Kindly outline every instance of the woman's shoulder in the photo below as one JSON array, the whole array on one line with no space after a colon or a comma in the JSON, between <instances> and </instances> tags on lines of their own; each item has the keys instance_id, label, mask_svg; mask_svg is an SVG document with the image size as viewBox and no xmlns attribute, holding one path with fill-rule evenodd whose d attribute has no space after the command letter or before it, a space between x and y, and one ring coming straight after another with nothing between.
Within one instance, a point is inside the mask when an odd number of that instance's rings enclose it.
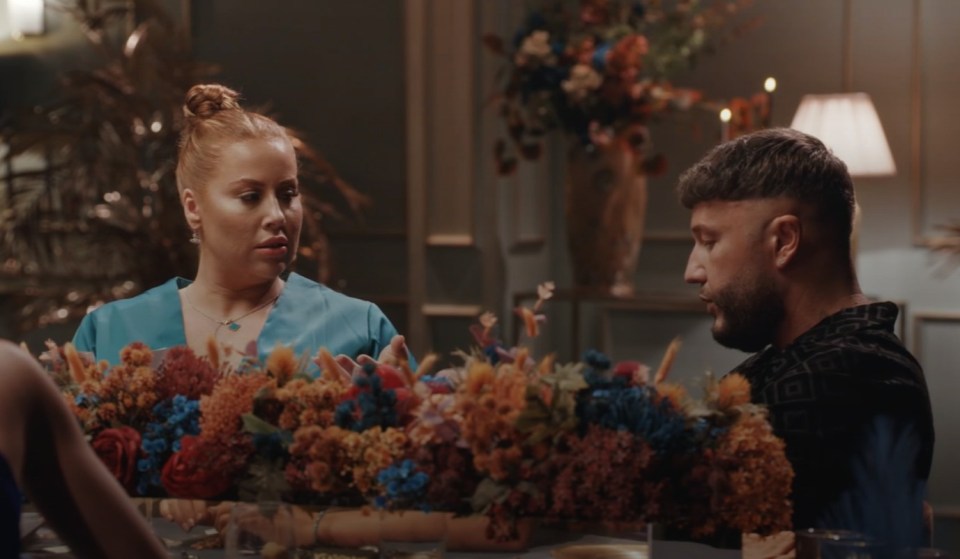
<instances>
[{"instance_id":1,"label":"woman's shoulder","mask_svg":"<svg viewBox=\"0 0 960 559\"><path fill-rule=\"evenodd\" d=\"M3 363L3 368L12 369L28 368L23 365L28 362L30 358L23 348L8 340L4 339L0 339L0 363Z\"/></svg>"},{"instance_id":2,"label":"woman's shoulder","mask_svg":"<svg viewBox=\"0 0 960 559\"><path fill-rule=\"evenodd\" d=\"M157 305L168 305L172 296L176 295L178 291L178 282L186 281L175 277L162 284L132 297L108 302L93 310L88 314L97 317L105 317L117 314L128 314L138 309L151 307Z\"/></svg>"},{"instance_id":3,"label":"woman's shoulder","mask_svg":"<svg viewBox=\"0 0 960 559\"><path fill-rule=\"evenodd\" d=\"M34 386L43 381L43 372L35 358L21 347L5 339L0 339L0 387L3 387L2 393L21 399L27 394L26 386Z\"/></svg>"},{"instance_id":4,"label":"woman's shoulder","mask_svg":"<svg viewBox=\"0 0 960 559\"><path fill-rule=\"evenodd\" d=\"M369 301L343 294L325 285L295 273L291 273L287 280L287 290L292 299L304 303L313 302L324 306L327 310L342 311L367 311L377 308L375 304Z\"/></svg>"}]
</instances>

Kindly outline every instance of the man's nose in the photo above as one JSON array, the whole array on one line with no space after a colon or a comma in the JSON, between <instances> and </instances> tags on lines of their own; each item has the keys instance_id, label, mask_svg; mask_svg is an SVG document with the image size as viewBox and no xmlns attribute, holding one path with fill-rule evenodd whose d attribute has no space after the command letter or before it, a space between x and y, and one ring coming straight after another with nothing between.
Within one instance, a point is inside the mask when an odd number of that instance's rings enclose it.
<instances>
[{"instance_id":1,"label":"man's nose","mask_svg":"<svg viewBox=\"0 0 960 559\"><path fill-rule=\"evenodd\" d=\"M706 282L706 276L705 271L696 254L696 248L694 248L689 255L687 265L684 274L684 278L685 282L693 284L702 284Z\"/></svg>"}]
</instances>

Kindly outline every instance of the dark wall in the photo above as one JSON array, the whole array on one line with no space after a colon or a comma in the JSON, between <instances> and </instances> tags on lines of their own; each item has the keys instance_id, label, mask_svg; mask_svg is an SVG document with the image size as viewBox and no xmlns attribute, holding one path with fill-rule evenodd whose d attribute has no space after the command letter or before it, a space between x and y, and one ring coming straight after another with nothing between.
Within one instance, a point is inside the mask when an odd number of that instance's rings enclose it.
<instances>
[{"instance_id":1,"label":"dark wall","mask_svg":"<svg viewBox=\"0 0 960 559\"><path fill-rule=\"evenodd\" d=\"M403 0L368 0L304 2L265 2L261 0L206 0L193 3L194 50L199 59L218 65L221 71L215 78L240 91L249 105L267 105L281 123L305 132L308 140L336 167L342 177L375 201L361 224L328 220L327 227L332 231L333 269L332 287L379 303L402 331L406 320L406 175L403 22Z\"/></svg>"}]
</instances>

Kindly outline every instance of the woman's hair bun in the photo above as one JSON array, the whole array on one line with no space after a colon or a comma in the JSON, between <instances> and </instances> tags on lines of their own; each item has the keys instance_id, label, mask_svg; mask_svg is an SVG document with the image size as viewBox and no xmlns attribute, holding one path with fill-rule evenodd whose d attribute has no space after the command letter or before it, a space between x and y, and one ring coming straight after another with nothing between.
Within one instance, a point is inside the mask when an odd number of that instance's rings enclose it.
<instances>
[{"instance_id":1,"label":"woman's hair bun","mask_svg":"<svg viewBox=\"0 0 960 559\"><path fill-rule=\"evenodd\" d=\"M185 116L189 118L196 118L207 119L224 110L237 110L241 108L238 100L239 94L227 87L216 84L202 84L194 86L188 91L183 108Z\"/></svg>"}]
</instances>

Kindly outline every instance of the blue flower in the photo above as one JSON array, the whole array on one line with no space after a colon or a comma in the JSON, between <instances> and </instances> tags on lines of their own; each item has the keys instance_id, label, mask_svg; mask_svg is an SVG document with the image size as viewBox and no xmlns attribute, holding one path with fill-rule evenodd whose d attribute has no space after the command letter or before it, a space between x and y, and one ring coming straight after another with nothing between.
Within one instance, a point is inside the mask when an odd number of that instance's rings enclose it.
<instances>
[{"instance_id":1,"label":"blue flower","mask_svg":"<svg viewBox=\"0 0 960 559\"><path fill-rule=\"evenodd\" d=\"M138 461L138 470L142 473L137 484L137 493L146 495L152 487L161 487L160 471L171 453L179 451L181 438L186 435L196 435L200 433L199 420L199 401L191 400L182 395L176 395L172 399L159 402L152 410L155 421L148 423L142 435L141 448L145 457Z\"/></svg>"},{"instance_id":2,"label":"blue flower","mask_svg":"<svg viewBox=\"0 0 960 559\"><path fill-rule=\"evenodd\" d=\"M75 396L75 404L79 406L96 406L99 402L99 396L81 393Z\"/></svg>"},{"instance_id":3,"label":"blue flower","mask_svg":"<svg viewBox=\"0 0 960 559\"><path fill-rule=\"evenodd\" d=\"M591 368L605 371L611 368L612 364L611 359L601 352L593 349L587 349L583 355L583 361L587 363Z\"/></svg>"},{"instance_id":4,"label":"blue flower","mask_svg":"<svg viewBox=\"0 0 960 559\"><path fill-rule=\"evenodd\" d=\"M603 43L597 46L593 54L591 62L595 70L600 73L604 72L606 64L606 56L611 47L610 43Z\"/></svg>"},{"instance_id":5,"label":"blue flower","mask_svg":"<svg viewBox=\"0 0 960 559\"><path fill-rule=\"evenodd\" d=\"M685 416L666 399L657 399L653 388L646 386L617 386L615 379L605 382L598 382L591 386L603 385L602 387L585 390L578 396L577 414L581 419L581 432L585 433L589 425L595 424L607 429L628 431L643 439L654 451L691 452L695 450L703 428L695 423L689 425Z\"/></svg>"},{"instance_id":6,"label":"blue flower","mask_svg":"<svg viewBox=\"0 0 960 559\"><path fill-rule=\"evenodd\" d=\"M343 402L337 406L334 416L334 421L337 426L359 432L378 426L382 428L393 427L399 425L399 419L396 409L397 397L394 389L383 389L381 377L377 374L375 365L368 364L364 366L363 373L354 379L354 384L364 390L353 400Z\"/></svg>"},{"instance_id":7,"label":"blue flower","mask_svg":"<svg viewBox=\"0 0 960 559\"><path fill-rule=\"evenodd\" d=\"M377 476L378 483L383 488L384 494L378 496L373 500L376 506L382 508L393 505L404 507L416 506L429 513L430 508L428 504L424 502L430 479L428 475L424 472L416 470L416 463L409 459L405 459L398 464L393 464L381 470Z\"/></svg>"}]
</instances>

